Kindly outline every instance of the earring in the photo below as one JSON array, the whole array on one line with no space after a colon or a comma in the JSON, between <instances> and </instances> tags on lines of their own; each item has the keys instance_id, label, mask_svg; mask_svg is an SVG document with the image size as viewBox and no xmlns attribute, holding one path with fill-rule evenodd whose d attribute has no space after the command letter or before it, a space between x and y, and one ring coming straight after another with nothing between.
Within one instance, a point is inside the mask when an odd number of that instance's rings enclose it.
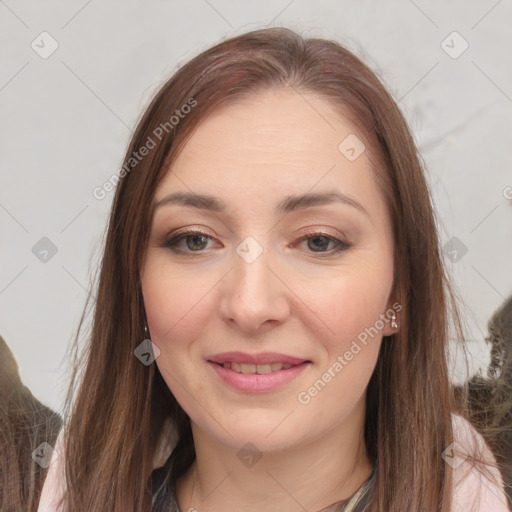
<instances>
[{"instance_id":1,"label":"earring","mask_svg":"<svg viewBox=\"0 0 512 512\"><path fill-rule=\"evenodd\" d=\"M145 328L145 333L146 337L149 337L149 333L147 325L145 325L144 330Z\"/></svg>"},{"instance_id":2,"label":"earring","mask_svg":"<svg viewBox=\"0 0 512 512\"><path fill-rule=\"evenodd\" d=\"M398 327L396 321L396 316L394 311L393 310L392 317L391 326L392 328L396 328Z\"/></svg>"}]
</instances>

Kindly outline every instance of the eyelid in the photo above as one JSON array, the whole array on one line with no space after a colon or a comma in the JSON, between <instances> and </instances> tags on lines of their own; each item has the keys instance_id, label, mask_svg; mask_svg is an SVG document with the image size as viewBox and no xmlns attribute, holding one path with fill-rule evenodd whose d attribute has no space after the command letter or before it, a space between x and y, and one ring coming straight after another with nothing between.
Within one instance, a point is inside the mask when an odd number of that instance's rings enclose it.
<instances>
[{"instance_id":1,"label":"eyelid","mask_svg":"<svg viewBox=\"0 0 512 512\"><path fill-rule=\"evenodd\" d=\"M345 234L337 230L334 230L334 233L330 233L326 230L322 228L307 228L303 235L301 235L302 238L310 236L324 236L328 238L335 238L349 245L348 238Z\"/></svg>"},{"instance_id":2,"label":"eyelid","mask_svg":"<svg viewBox=\"0 0 512 512\"><path fill-rule=\"evenodd\" d=\"M188 235L199 234L213 238L216 238L208 232L202 228L198 228L194 227L190 228L186 227L188 228L179 228L181 229L174 230L163 237L167 239L172 237L173 238L182 235Z\"/></svg>"}]
</instances>

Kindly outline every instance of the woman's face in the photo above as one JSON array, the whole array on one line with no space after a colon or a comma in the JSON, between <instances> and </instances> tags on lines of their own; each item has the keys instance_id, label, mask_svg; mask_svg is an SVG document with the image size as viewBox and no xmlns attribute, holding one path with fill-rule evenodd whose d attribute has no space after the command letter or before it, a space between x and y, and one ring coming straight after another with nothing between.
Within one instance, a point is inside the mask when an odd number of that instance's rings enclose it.
<instances>
[{"instance_id":1,"label":"woman's face","mask_svg":"<svg viewBox=\"0 0 512 512\"><path fill-rule=\"evenodd\" d=\"M367 154L354 137L354 129L325 100L314 94L299 94L284 89L259 94L218 111L199 126L155 193L156 210L141 276L144 299L151 339L161 352L156 361L163 378L196 427L218 441L236 448L252 441L260 450L286 448L310 442L363 417L364 393L375 366L382 337L393 332L390 326L390 294L393 281L393 245L391 221L382 195L372 177ZM273 352L257 366L240 366L244 356L255 356ZM292 367L282 366L286 356L296 358ZM217 362L232 361L225 369ZM229 351L243 354L221 356ZM180 192L182 200L171 198Z\"/></svg>"}]
</instances>

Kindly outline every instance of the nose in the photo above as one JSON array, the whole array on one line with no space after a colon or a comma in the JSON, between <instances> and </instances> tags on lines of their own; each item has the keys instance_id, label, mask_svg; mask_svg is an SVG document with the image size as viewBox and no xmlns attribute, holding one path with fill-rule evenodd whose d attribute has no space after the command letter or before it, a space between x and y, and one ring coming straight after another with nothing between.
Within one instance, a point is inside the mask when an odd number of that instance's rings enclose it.
<instances>
[{"instance_id":1,"label":"nose","mask_svg":"<svg viewBox=\"0 0 512 512\"><path fill-rule=\"evenodd\" d=\"M236 326L241 331L250 334L258 333L265 329L270 328L284 322L290 313L290 291L287 287L283 278L267 256L268 252L264 251L259 257L250 263L234 252L233 263L234 267L222 281L222 290L220 306L220 313L224 321Z\"/></svg>"}]
</instances>

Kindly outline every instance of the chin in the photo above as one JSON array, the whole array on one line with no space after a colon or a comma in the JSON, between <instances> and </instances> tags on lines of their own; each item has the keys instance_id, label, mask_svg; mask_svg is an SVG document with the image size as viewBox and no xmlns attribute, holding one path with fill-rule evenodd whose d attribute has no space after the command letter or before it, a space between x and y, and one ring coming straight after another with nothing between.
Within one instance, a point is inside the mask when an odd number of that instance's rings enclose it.
<instances>
[{"instance_id":1,"label":"chin","mask_svg":"<svg viewBox=\"0 0 512 512\"><path fill-rule=\"evenodd\" d=\"M248 423L242 422L241 424L231 423L227 431L215 425L213 431L208 428L208 435L214 438L219 442L235 450L250 451L254 450L262 452L277 451L284 450L294 445L294 441L290 436L290 429L283 426L276 428L276 427L282 419L271 424L254 425L256 419L252 420L252 426L248 428Z\"/></svg>"}]
</instances>

